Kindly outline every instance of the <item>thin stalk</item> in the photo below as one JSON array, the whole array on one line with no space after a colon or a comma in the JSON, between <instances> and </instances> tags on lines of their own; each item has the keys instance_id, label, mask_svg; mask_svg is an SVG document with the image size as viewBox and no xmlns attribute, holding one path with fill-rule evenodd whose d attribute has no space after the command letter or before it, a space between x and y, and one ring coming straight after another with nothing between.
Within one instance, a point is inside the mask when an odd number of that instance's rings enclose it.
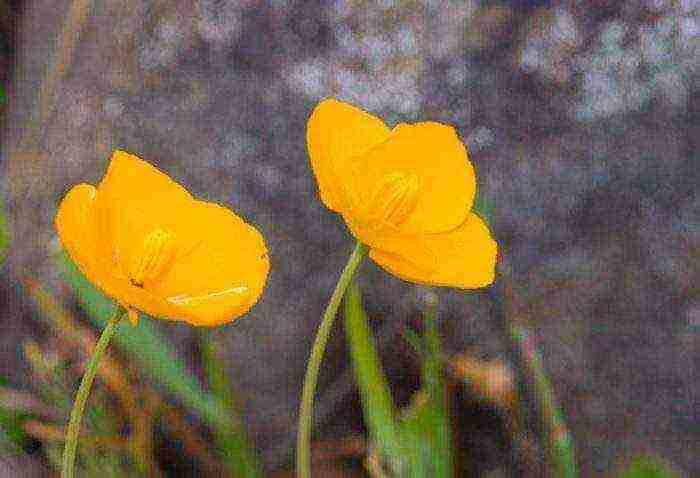
<instances>
[{"instance_id":1,"label":"thin stalk","mask_svg":"<svg viewBox=\"0 0 700 478\"><path fill-rule=\"evenodd\" d=\"M80 385L71 414L66 436L66 442L63 457L62 478L73 478L75 475L75 461L79 431L86 402L99 366L99 363L126 310L120 305L118 305L104 330L86 367L85 373Z\"/></svg>"},{"instance_id":2,"label":"thin stalk","mask_svg":"<svg viewBox=\"0 0 700 478\"><path fill-rule=\"evenodd\" d=\"M527 383L532 385L533 396L544 433L550 462L554 468L553 476L564 478L575 478L579 477L571 436L565 421L552 386L543 366L541 355L531 334L526 326L520 323L514 310L514 302L517 298L509 278L502 277L505 292L506 308L505 318L507 331L513 346L517 349L520 360L520 368L525 377Z\"/></svg>"},{"instance_id":3,"label":"thin stalk","mask_svg":"<svg viewBox=\"0 0 700 478\"><path fill-rule=\"evenodd\" d=\"M437 296L430 296L426 303L427 307L423 316L425 329L424 336L427 352L423 369L423 387L430 395L435 404L431 424L436 440L436 446L432 465L435 476L447 478L453 476L454 470L451 429L449 416L450 412L448 398L445 388L445 382L441 359L441 343L437 320L437 313L438 303Z\"/></svg>"},{"instance_id":4,"label":"thin stalk","mask_svg":"<svg viewBox=\"0 0 700 478\"><path fill-rule=\"evenodd\" d=\"M542 359L531 335L524 327L512 324L509 328L509 334L513 343L519 347L522 359L522 370L530 379L533 386L534 394L540 413L542 425L548 446L548 450L550 461L555 469L555 476L565 478L575 478L579 476L576 465L571 437L549 379L542 365Z\"/></svg>"},{"instance_id":5,"label":"thin stalk","mask_svg":"<svg viewBox=\"0 0 700 478\"><path fill-rule=\"evenodd\" d=\"M297 477L302 478L310 478L310 440L313 403L318 376L323 356L341 300L357 269L368 252L368 247L358 241L342 273L325 311L314 342L308 364L303 387L299 418L299 425L297 437L297 452L296 456L297 468Z\"/></svg>"}]
</instances>

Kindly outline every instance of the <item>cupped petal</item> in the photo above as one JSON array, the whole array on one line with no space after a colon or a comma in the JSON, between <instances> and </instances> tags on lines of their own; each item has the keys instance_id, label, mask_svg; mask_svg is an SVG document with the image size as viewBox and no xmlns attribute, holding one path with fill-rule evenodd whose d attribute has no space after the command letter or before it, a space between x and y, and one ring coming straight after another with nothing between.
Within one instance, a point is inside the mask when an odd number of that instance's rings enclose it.
<instances>
[{"instance_id":1,"label":"cupped petal","mask_svg":"<svg viewBox=\"0 0 700 478\"><path fill-rule=\"evenodd\" d=\"M455 230L445 233L426 236L430 247L435 254L436 266L434 270L428 273L415 267L408 259L410 250L392 253L375 249L370 250L369 256L379 265L395 276L411 282L429 285L454 287L466 289L485 287L492 283L495 277L495 266L497 254L497 245L484 221L475 214L471 213L463 224Z\"/></svg>"},{"instance_id":2,"label":"cupped petal","mask_svg":"<svg viewBox=\"0 0 700 478\"><path fill-rule=\"evenodd\" d=\"M406 235L390 224L385 224L377 228L369 228L344 216L345 221L351 233L356 239L369 247L371 251L380 251L389 255L399 255L422 275L430 274L435 270L437 263L435 254L428 241L429 236L421 235Z\"/></svg>"},{"instance_id":3,"label":"cupped petal","mask_svg":"<svg viewBox=\"0 0 700 478\"><path fill-rule=\"evenodd\" d=\"M334 163L335 173L345 187L345 192L353 209L342 214L367 215L367 204L376 203L403 207L410 203L410 211L405 210L396 225L404 234L429 234L445 232L456 228L465 221L472 207L476 190L476 181L474 168L469 159L467 151L453 127L433 122L413 124L400 124L392 130L390 138L350 161ZM386 188L387 178L405 178L402 185L392 188ZM377 198L378 195L392 193L396 197Z\"/></svg>"},{"instance_id":4,"label":"cupped petal","mask_svg":"<svg viewBox=\"0 0 700 478\"><path fill-rule=\"evenodd\" d=\"M233 320L244 314L256 303L263 292L270 266L267 249L262 234L228 209L213 203L201 201L191 201L189 207L181 212L180 221L167 226L175 240L174 255L160 277L144 282L143 289L167 302L169 308L174 306L177 313L172 318L186 321L194 325L212 326Z\"/></svg>"},{"instance_id":5,"label":"cupped petal","mask_svg":"<svg viewBox=\"0 0 700 478\"><path fill-rule=\"evenodd\" d=\"M95 188L88 184L79 184L71 189L60 203L55 220L55 224L60 242L81 271L93 282L98 282L100 274L98 273L94 259L96 254L96 234L94 224L94 212L93 207L96 194Z\"/></svg>"},{"instance_id":6,"label":"cupped petal","mask_svg":"<svg viewBox=\"0 0 700 478\"><path fill-rule=\"evenodd\" d=\"M105 262L104 266L114 268L116 274L126 275L133 255L137 254L147 235L157 228L179 223L184 210L194 201L190 193L166 175L147 162L124 151L115 151L113 155L106 175L98 187L95 206L96 210L97 227L104 246L110 253L100 259Z\"/></svg>"},{"instance_id":7,"label":"cupped petal","mask_svg":"<svg viewBox=\"0 0 700 478\"><path fill-rule=\"evenodd\" d=\"M310 116L307 128L307 146L312 168L316 177L321 199L329 209L339 212L343 209L342 194L339 190L341 178L335 176L334 166L348 161L388 138L391 132L382 120L362 110L343 102L330 98L319 103Z\"/></svg>"},{"instance_id":8,"label":"cupped petal","mask_svg":"<svg viewBox=\"0 0 700 478\"><path fill-rule=\"evenodd\" d=\"M99 289L106 295L115 299L127 306L125 288L126 283L117 279L114 274L114 268L107 261L99 260L108 254L105 244L105 238L97 228L96 214L97 190L90 184L81 184L72 188L61 202L55 220L55 224L60 241L70 256L84 275Z\"/></svg>"}]
</instances>

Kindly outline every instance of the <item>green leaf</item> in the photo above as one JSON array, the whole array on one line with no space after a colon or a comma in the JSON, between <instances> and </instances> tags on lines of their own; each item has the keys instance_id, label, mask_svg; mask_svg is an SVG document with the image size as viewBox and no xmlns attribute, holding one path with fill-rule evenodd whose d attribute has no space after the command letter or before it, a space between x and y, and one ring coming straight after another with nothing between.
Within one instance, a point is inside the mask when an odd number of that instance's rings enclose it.
<instances>
[{"instance_id":1,"label":"green leaf","mask_svg":"<svg viewBox=\"0 0 700 478\"><path fill-rule=\"evenodd\" d=\"M375 344L361 300L361 293L356 281L352 281L345 294L344 305L345 319L344 324L351 358L360 394L366 422L370 432L372 442L377 446L382 458L386 459L395 467L400 467L404 459L395 418L395 408L387 380L380 363Z\"/></svg>"},{"instance_id":2,"label":"green leaf","mask_svg":"<svg viewBox=\"0 0 700 478\"><path fill-rule=\"evenodd\" d=\"M234 476L249 477L262 477L257 459L241 434L242 427L240 418L232 416L225 403L216 397L203 391L197 379L189 373L166 338L150 325L148 320L140 320L138 327L120 327L113 338L113 342L130 356L130 360L139 364L141 371L156 383L162 386L185 406L199 416L212 430L217 441L216 446L226 460ZM113 302L98 291L82 274L66 254L62 253L58 256L57 265L61 277L75 290L81 304L94 324L99 327L105 327L114 306Z\"/></svg>"}]
</instances>

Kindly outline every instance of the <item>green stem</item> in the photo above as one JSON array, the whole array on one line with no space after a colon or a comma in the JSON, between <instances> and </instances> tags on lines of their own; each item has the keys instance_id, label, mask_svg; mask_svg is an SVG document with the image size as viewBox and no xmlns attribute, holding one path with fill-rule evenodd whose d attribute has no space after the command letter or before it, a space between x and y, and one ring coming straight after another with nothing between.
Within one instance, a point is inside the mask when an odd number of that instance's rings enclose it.
<instances>
[{"instance_id":1,"label":"green stem","mask_svg":"<svg viewBox=\"0 0 700 478\"><path fill-rule=\"evenodd\" d=\"M423 315L424 329L424 337L426 348L425 366L423 372L423 383L426 389L432 393L436 392L441 372L440 359L440 339L437 324L437 307L438 305L436 297L431 296L427 299L426 310Z\"/></svg>"},{"instance_id":2,"label":"green stem","mask_svg":"<svg viewBox=\"0 0 700 478\"><path fill-rule=\"evenodd\" d=\"M116 307L112 316L104 330L86 367L85 373L80 385L71 414L66 436L66 442L63 457L62 478L73 478L75 475L75 461L79 431L86 402L90 392L101 359L111 338L114 334L126 310L120 305Z\"/></svg>"},{"instance_id":3,"label":"green stem","mask_svg":"<svg viewBox=\"0 0 700 478\"><path fill-rule=\"evenodd\" d=\"M436 438L432 467L433 473L437 476L446 478L453 476L454 466L448 402L448 398L445 389L445 382L442 369L440 337L437 320L437 311L438 305L437 296L431 296L427 301L427 309L424 314L424 336L427 352L423 369L423 388L429 393L434 404L433 408L431 428Z\"/></svg>"},{"instance_id":4,"label":"green stem","mask_svg":"<svg viewBox=\"0 0 700 478\"><path fill-rule=\"evenodd\" d=\"M297 439L297 477L302 478L310 478L310 440L313 403L319 371L326 345L330 335L336 314L343 296L355 273L368 251L367 247L358 241L342 273L325 311L314 342L308 364L302 392Z\"/></svg>"}]
</instances>

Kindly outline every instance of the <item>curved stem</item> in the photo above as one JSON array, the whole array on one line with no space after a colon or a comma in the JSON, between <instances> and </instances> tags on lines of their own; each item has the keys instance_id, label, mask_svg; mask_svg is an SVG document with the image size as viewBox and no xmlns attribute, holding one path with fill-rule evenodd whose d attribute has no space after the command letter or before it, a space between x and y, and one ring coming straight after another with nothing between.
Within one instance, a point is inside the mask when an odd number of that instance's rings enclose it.
<instances>
[{"instance_id":1,"label":"curved stem","mask_svg":"<svg viewBox=\"0 0 700 478\"><path fill-rule=\"evenodd\" d=\"M358 241L342 273L325 311L314 342L308 364L302 392L297 439L297 477L302 478L310 478L310 440L313 403L318 376L325 349L341 300L357 269L368 252L368 248Z\"/></svg>"},{"instance_id":2,"label":"curved stem","mask_svg":"<svg viewBox=\"0 0 700 478\"><path fill-rule=\"evenodd\" d=\"M111 338L114 334L126 310L120 305L118 305L103 332L88 363L78 391L75 400L66 434L66 439L63 457L62 478L73 478L75 475L75 461L79 431L86 402L90 392L101 359Z\"/></svg>"}]
</instances>

